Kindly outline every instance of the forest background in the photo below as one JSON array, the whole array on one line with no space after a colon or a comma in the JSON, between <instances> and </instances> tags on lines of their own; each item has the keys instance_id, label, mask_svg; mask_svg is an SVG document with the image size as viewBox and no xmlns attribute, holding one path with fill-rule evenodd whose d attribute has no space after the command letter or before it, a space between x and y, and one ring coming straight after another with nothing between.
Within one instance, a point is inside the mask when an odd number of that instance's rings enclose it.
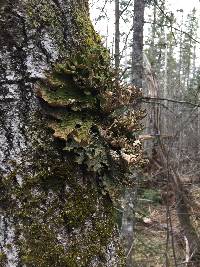
<instances>
[{"instance_id":1,"label":"forest background","mask_svg":"<svg viewBox=\"0 0 200 267\"><path fill-rule=\"evenodd\" d=\"M193 261L193 256L199 246L199 199L200 193L199 189L200 175L199 163L200 157L199 148L200 126L199 122L200 58L199 20L200 6L199 1L147 1L144 13L144 18L138 16L134 11L134 1L95 1L91 2L91 14L96 28L103 37L104 45L110 50L115 67L119 68L120 80L129 83L133 82L134 64L133 66L135 20L144 20L143 31L144 36L143 43L143 64L142 77L143 107L146 111L146 117L144 121L144 128L140 138L150 164L138 180L138 184L132 192L127 193L125 208L126 212L124 223L130 230L127 234L126 229L122 229L122 233L128 241L127 248L127 266L199 266L199 260ZM116 65L116 42L119 42L119 66ZM118 21L116 17L117 4L119 9ZM128 222L129 216L133 224L132 228ZM197 241L196 245L192 244L188 239ZM116 29L117 22L119 29L117 33ZM191 232L195 232L195 236L191 236Z\"/></svg>"}]
</instances>

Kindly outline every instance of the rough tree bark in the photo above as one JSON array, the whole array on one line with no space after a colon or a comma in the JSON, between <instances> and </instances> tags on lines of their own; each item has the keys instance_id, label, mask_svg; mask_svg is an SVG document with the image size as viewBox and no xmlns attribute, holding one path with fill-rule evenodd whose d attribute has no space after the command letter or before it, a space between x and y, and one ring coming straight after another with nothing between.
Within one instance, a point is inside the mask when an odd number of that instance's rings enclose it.
<instances>
[{"instance_id":1,"label":"rough tree bark","mask_svg":"<svg viewBox=\"0 0 200 267\"><path fill-rule=\"evenodd\" d=\"M135 0L134 3L134 7L133 28L133 35L132 56L132 83L136 85L141 88L142 88L143 74L143 32L144 18L145 0Z\"/></svg>"},{"instance_id":2,"label":"rough tree bark","mask_svg":"<svg viewBox=\"0 0 200 267\"><path fill-rule=\"evenodd\" d=\"M119 48L120 42L120 27L119 23L120 19L120 9L119 0L115 0L115 57L114 55L115 59L115 67L118 74L120 63L120 46Z\"/></svg>"},{"instance_id":3,"label":"rough tree bark","mask_svg":"<svg viewBox=\"0 0 200 267\"><path fill-rule=\"evenodd\" d=\"M74 161L73 157L63 151L64 140L53 139L52 131L47 124L51 107L47 106L45 101L36 97L36 84L45 76L45 71L51 69L54 63L61 61L75 51L80 49L81 42L79 25L74 18L74 9L88 14L88 2L79 0L8 0L0 3L0 107L0 128L0 171L1 175L0 186L0 266L12 267L29 266L45 267L49 266L62 267L66 266L73 267L99 266L109 267L123 266L117 232L114 224L113 205L107 194L102 194L94 182L97 177L93 177Z\"/></svg>"},{"instance_id":4,"label":"rough tree bark","mask_svg":"<svg viewBox=\"0 0 200 267\"><path fill-rule=\"evenodd\" d=\"M144 0L135 0L134 3L133 31L132 55L132 61L131 72L132 84L136 85L137 87L142 88L143 72L143 35L144 13L144 9L145 5ZM126 190L124 197L124 208L122 224L122 236L125 241L126 261L126 267L130 267L134 266L133 252L134 248L135 216L134 212L136 205L137 185L136 188L130 190Z\"/></svg>"}]
</instances>

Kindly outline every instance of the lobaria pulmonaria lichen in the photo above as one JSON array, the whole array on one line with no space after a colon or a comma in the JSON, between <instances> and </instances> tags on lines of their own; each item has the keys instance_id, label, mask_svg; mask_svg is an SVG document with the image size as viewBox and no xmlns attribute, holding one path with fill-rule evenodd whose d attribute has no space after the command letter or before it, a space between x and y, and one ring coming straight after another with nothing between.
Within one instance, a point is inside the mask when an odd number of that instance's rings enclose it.
<instances>
[{"instance_id":1,"label":"lobaria pulmonaria lichen","mask_svg":"<svg viewBox=\"0 0 200 267\"><path fill-rule=\"evenodd\" d=\"M49 123L49 127L54 130L54 138L59 138L65 141L65 145L64 150L72 152L75 156L77 162L89 171L94 172L98 175L100 183L106 184L109 179L115 184L130 184L129 173L132 166L137 167L143 163L140 143L137 139L137 133L141 128L141 119L144 115L144 112L137 108L137 101L141 95L141 91L133 86L116 85L114 72L111 67L109 55L108 51L102 46L100 38L93 28L91 23L84 12L75 12L75 20L80 30L79 35L82 40L83 45L79 51L72 51L71 55L53 66L52 71L46 74L46 78L41 81L37 88L38 96L44 100L48 105L52 107L50 114L52 119Z\"/></svg>"}]
</instances>

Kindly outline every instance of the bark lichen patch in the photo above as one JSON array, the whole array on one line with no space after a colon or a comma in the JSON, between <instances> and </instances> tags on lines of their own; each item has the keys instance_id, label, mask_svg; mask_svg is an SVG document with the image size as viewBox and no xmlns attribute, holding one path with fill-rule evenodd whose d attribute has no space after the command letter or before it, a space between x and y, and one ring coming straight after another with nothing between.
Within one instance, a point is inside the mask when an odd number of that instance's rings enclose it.
<instances>
[{"instance_id":1,"label":"bark lichen patch","mask_svg":"<svg viewBox=\"0 0 200 267\"><path fill-rule=\"evenodd\" d=\"M63 117L61 122L56 122L49 124L49 128L50 126L54 131L54 137L56 137L65 140L72 140L81 146L85 146L89 144L91 140L91 128L94 122L88 118L84 118L84 117L80 115L78 117L77 114L72 114L74 115Z\"/></svg>"},{"instance_id":2,"label":"bark lichen patch","mask_svg":"<svg viewBox=\"0 0 200 267\"><path fill-rule=\"evenodd\" d=\"M63 64L57 64L55 72L45 78L48 78L44 80L39 85L43 87L38 89L38 95L46 101L49 105L53 106L62 107L66 107L70 106L73 109L77 109L83 107L88 107L94 105L95 100L88 92L84 91L80 91L80 90L75 81L76 78L73 75L74 71L67 69L67 63Z\"/></svg>"},{"instance_id":3,"label":"bark lichen patch","mask_svg":"<svg viewBox=\"0 0 200 267\"><path fill-rule=\"evenodd\" d=\"M116 86L114 82L114 75L110 66L110 62L107 51L95 39L96 37L91 38L91 45L82 46L79 51L67 58L61 63L55 64L51 72L46 74L46 78L37 87L38 96L44 100L50 106L55 108L51 113L52 120L49 122L49 126L54 132L54 137L67 141L64 150L74 153L77 162L81 165L85 165L88 171L93 171L101 177L100 180L105 176L113 176L111 165L121 173L127 174L131 165L136 167L142 163L142 156L140 142L136 141L137 137L137 133L141 128L140 120L144 116L144 112L136 108L138 99L142 93L134 87ZM126 183L125 174L119 180L115 174L115 182ZM90 36L86 29L84 37L86 41ZM63 108L62 111L57 108Z\"/></svg>"},{"instance_id":4,"label":"bark lichen patch","mask_svg":"<svg viewBox=\"0 0 200 267\"><path fill-rule=\"evenodd\" d=\"M92 183L82 184L80 182L71 169L65 165L59 165L57 161L56 167L53 162L48 171L46 167L41 173L34 177L30 176L26 178L21 186L18 185L15 178L19 170L1 180L1 189L6 189L6 194L2 195L1 200L5 202L7 207L7 213L11 215L11 220L15 221L15 229L16 245L18 250L21 263L27 266L50 267L50 266L63 267L73 266L82 267L88 266L96 257L106 260L104 258L109 245L117 234L115 224L114 209L107 197L102 195L97 188ZM6 260L2 254L2 262ZM119 258L119 267L121 261Z\"/></svg>"},{"instance_id":5,"label":"bark lichen patch","mask_svg":"<svg viewBox=\"0 0 200 267\"><path fill-rule=\"evenodd\" d=\"M62 23L60 19L58 7L52 2L54 1L41 0L43 1L37 0L33 0L29 1L23 1L23 4L26 12L27 18L27 23L31 25L31 28L35 28L36 29L40 28L43 23L43 27L51 27L52 30L53 28L52 35L54 36L59 35L57 36L62 36ZM57 31L56 35L55 31Z\"/></svg>"}]
</instances>

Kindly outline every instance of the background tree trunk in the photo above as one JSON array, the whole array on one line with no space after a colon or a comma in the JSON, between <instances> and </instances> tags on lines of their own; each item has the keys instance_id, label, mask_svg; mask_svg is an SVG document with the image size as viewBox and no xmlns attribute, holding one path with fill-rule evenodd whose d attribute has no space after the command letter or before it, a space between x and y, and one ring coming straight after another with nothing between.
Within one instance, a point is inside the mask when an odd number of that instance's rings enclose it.
<instances>
[{"instance_id":1,"label":"background tree trunk","mask_svg":"<svg viewBox=\"0 0 200 267\"><path fill-rule=\"evenodd\" d=\"M120 62L120 46L119 48L120 42L120 28L119 24L120 16L120 9L119 0L115 0L115 67L118 74Z\"/></svg>"},{"instance_id":2,"label":"background tree trunk","mask_svg":"<svg viewBox=\"0 0 200 267\"><path fill-rule=\"evenodd\" d=\"M79 50L82 41L79 35L80 30L74 18L74 10L88 13L88 2L77 0L12 0L8 0L0 3L0 89L0 128L0 171L1 175L0 190L0 265L9 267L30 266L44 267L51 266L59 267L70 266L93 266L123 266L114 219L112 203L107 195L102 195L94 182L96 178L89 175L74 161L72 156L63 152L62 148L65 141L53 139L52 130L48 129L49 108L43 100L39 100L36 96L36 85L55 62L60 62L74 51Z\"/></svg>"},{"instance_id":3,"label":"background tree trunk","mask_svg":"<svg viewBox=\"0 0 200 267\"><path fill-rule=\"evenodd\" d=\"M145 1L143 0L135 0L134 3L134 7L133 28L133 39L132 60L132 83L137 86L141 88L142 88L143 74L143 33L144 17Z\"/></svg>"}]
</instances>

